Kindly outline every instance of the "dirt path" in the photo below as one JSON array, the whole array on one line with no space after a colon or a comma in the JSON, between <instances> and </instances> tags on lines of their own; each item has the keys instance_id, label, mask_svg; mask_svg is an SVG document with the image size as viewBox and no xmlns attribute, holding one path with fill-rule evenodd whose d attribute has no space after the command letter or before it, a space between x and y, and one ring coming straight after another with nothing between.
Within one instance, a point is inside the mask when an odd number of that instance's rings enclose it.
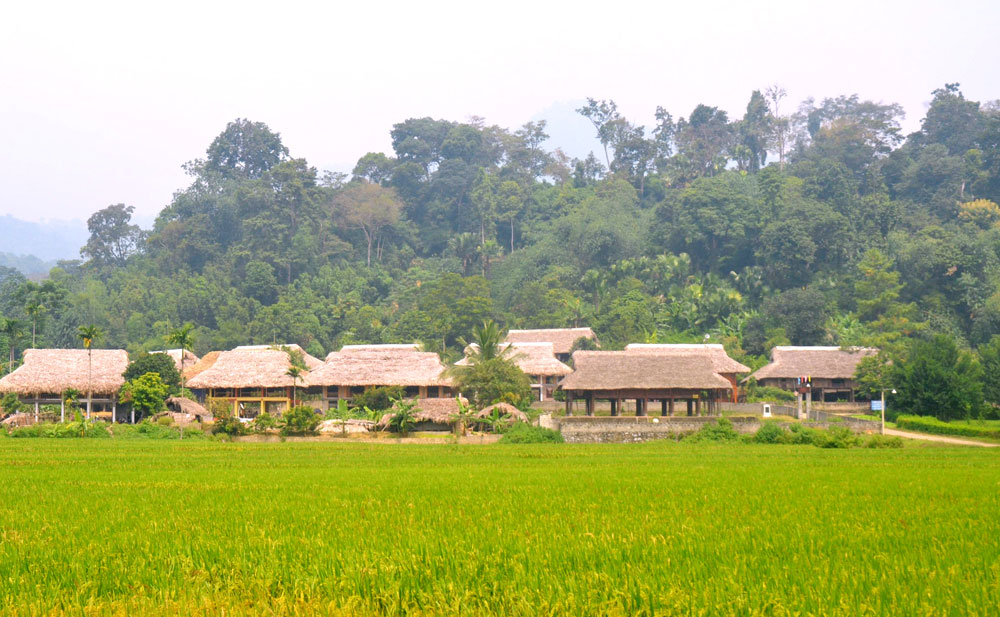
<instances>
[{"instance_id":1,"label":"dirt path","mask_svg":"<svg viewBox=\"0 0 1000 617\"><path fill-rule=\"evenodd\" d=\"M998 444L988 443L957 438L904 431L894 429L886 428L884 434L905 438L930 441L945 443L955 445L986 447L998 447Z\"/></svg>"}]
</instances>

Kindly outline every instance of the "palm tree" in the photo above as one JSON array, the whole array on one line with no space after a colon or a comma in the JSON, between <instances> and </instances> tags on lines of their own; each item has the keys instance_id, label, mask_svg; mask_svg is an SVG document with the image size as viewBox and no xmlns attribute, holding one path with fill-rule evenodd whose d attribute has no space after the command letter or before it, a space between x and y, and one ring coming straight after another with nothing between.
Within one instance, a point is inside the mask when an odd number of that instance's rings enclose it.
<instances>
[{"instance_id":1,"label":"palm tree","mask_svg":"<svg viewBox=\"0 0 1000 617\"><path fill-rule=\"evenodd\" d=\"M471 406L466 404L460 395L456 399L458 410L452 415L452 419L456 421L456 427L462 437L466 436L468 425L474 422L476 412Z\"/></svg>"},{"instance_id":2,"label":"palm tree","mask_svg":"<svg viewBox=\"0 0 1000 617\"><path fill-rule=\"evenodd\" d=\"M92 348L95 342L103 336L103 332L95 325L92 324L78 327L78 336L82 341L85 348L88 352L88 376L87 399L87 420L90 420L92 401Z\"/></svg>"},{"instance_id":3,"label":"palm tree","mask_svg":"<svg viewBox=\"0 0 1000 617\"><path fill-rule=\"evenodd\" d=\"M46 310L44 306L36 301L33 301L25 306L25 311L32 321L32 348L34 348L36 344L36 328L38 317Z\"/></svg>"},{"instance_id":4,"label":"palm tree","mask_svg":"<svg viewBox=\"0 0 1000 617\"><path fill-rule=\"evenodd\" d=\"M452 237L449 241L449 246L452 251L462 262L463 276L470 277L471 269L478 255L478 239L474 233L461 233Z\"/></svg>"},{"instance_id":5,"label":"palm tree","mask_svg":"<svg viewBox=\"0 0 1000 617\"><path fill-rule=\"evenodd\" d=\"M467 349L469 360L472 364L488 361L498 357L504 357L510 353L510 346L504 344L507 331L491 320L486 320L480 325L473 328L473 339L470 343L462 342Z\"/></svg>"},{"instance_id":6,"label":"palm tree","mask_svg":"<svg viewBox=\"0 0 1000 617\"><path fill-rule=\"evenodd\" d=\"M168 346L176 345L181 351L181 362L180 366L181 380L181 386L184 387L186 382L184 375L185 352L193 346L193 337L191 334L192 324L186 324L180 328L173 330L167 335L166 340Z\"/></svg>"},{"instance_id":7,"label":"palm tree","mask_svg":"<svg viewBox=\"0 0 1000 617\"><path fill-rule=\"evenodd\" d=\"M15 359L15 350L17 342L21 337L23 333L23 325L21 321L14 319L6 319L0 318L0 333L6 336L8 340L9 350L9 356L8 373L13 371Z\"/></svg>"},{"instance_id":8,"label":"palm tree","mask_svg":"<svg viewBox=\"0 0 1000 617\"><path fill-rule=\"evenodd\" d=\"M303 368L293 365L286 370L286 375L293 379L293 388L292 407L296 407L296 392L297 382L302 378Z\"/></svg>"}]
</instances>

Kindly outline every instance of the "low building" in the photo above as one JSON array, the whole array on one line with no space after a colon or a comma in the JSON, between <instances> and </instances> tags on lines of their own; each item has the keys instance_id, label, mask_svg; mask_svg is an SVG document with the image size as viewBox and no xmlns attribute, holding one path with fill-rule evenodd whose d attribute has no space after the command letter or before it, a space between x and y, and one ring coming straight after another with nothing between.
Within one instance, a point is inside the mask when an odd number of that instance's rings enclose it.
<instances>
[{"instance_id":1,"label":"low building","mask_svg":"<svg viewBox=\"0 0 1000 617\"><path fill-rule=\"evenodd\" d=\"M760 385L775 387L805 395L811 399L823 402L847 401L854 402L857 397L854 375L857 365L863 358L877 354L878 350L871 348L854 348L846 349L830 346L775 346L772 351L772 361L751 375Z\"/></svg>"},{"instance_id":2,"label":"low building","mask_svg":"<svg viewBox=\"0 0 1000 617\"><path fill-rule=\"evenodd\" d=\"M302 375L297 381L287 374L292 365L290 355L284 351L272 349L261 349L215 352L206 355L186 383L213 414L218 412L218 402L223 401L230 406L235 417L248 421L263 412L278 416L293 404L293 396L296 402L303 399L298 395L305 395L309 384L309 371L302 371Z\"/></svg>"},{"instance_id":3,"label":"low building","mask_svg":"<svg viewBox=\"0 0 1000 617\"><path fill-rule=\"evenodd\" d=\"M402 387L407 398L447 398L453 396L453 382L446 372L446 368L436 353L420 351L417 345L346 345L339 351L328 354L324 363L310 373L309 380L311 387L316 388L326 406L336 406L338 399L348 399L367 390L379 387Z\"/></svg>"},{"instance_id":4,"label":"low building","mask_svg":"<svg viewBox=\"0 0 1000 617\"><path fill-rule=\"evenodd\" d=\"M86 349L29 349L24 352L24 362L20 367L0 380L0 394L15 393L23 403L33 405L37 415L41 405L60 405L60 420L65 420L66 414L64 395L70 389L79 393L78 403L85 406L86 414L109 412L112 422L116 420L118 395L125 381L123 375L129 364L128 353L124 350Z\"/></svg>"},{"instance_id":5,"label":"low building","mask_svg":"<svg viewBox=\"0 0 1000 617\"><path fill-rule=\"evenodd\" d=\"M612 415L622 415L627 400L634 400L636 415L647 416L649 402L658 401L661 405L661 415L674 415L676 401L684 401L687 415L700 415L704 412L712 413L719 401L731 399L732 383L715 371L711 358L706 355L680 356L630 351L578 351L573 354L574 372L562 380L558 388L566 393L566 415L572 414L574 400L584 400L587 415L593 415L596 400L610 401Z\"/></svg>"},{"instance_id":6,"label":"low building","mask_svg":"<svg viewBox=\"0 0 1000 617\"><path fill-rule=\"evenodd\" d=\"M597 340L593 331L588 327L581 327L577 328L535 329L509 330L505 340L511 343L552 343L556 358L562 362L567 362L570 358L575 343L580 339L586 339L596 344Z\"/></svg>"},{"instance_id":7,"label":"low building","mask_svg":"<svg viewBox=\"0 0 1000 617\"><path fill-rule=\"evenodd\" d=\"M236 351L271 351L275 350L295 353L300 354L306 367L310 371L322 365L323 361L307 353L300 345L292 343L292 344L253 345L238 346L233 349Z\"/></svg>"},{"instance_id":8,"label":"low building","mask_svg":"<svg viewBox=\"0 0 1000 617\"><path fill-rule=\"evenodd\" d=\"M551 399L558 384L559 379L572 373L572 368L557 359L552 342L532 342L530 343L505 343L510 350L507 357L530 378L533 396L535 400L540 401ZM478 350L478 346L473 343L467 351L467 357L457 362L456 366L470 366L468 352Z\"/></svg>"},{"instance_id":9,"label":"low building","mask_svg":"<svg viewBox=\"0 0 1000 617\"><path fill-rule=\"evenodd\" d=\"M737 403L739 392L739 377L750 372L750 368L731 358L721 344L630 344L625 347L626 351L637 353L645 353L682 358L699 357L707 357L711 362L714 371L728 380L732 388L731 401Z\"/></svg>"}]
</instances>

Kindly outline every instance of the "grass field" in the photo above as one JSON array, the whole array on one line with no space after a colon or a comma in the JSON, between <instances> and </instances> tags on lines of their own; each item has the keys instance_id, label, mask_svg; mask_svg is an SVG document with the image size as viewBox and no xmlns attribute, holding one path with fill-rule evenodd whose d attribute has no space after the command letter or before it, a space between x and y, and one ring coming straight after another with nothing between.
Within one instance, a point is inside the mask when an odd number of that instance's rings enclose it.
<instances>
[{"instance_id":1,"label":"grass field","mask_svg":"<svg viewBox=\"0 0 1000 617\"><path fill-rule=\"evenodd\" d=\"M813 447L653 443L630 445L469 446L306 443L247 444L106 440L0 440L0 614L35 615L381 615L1000 615L1000 456L990 450L943 448L825 450Z\"/></svg>"}]
</instances>

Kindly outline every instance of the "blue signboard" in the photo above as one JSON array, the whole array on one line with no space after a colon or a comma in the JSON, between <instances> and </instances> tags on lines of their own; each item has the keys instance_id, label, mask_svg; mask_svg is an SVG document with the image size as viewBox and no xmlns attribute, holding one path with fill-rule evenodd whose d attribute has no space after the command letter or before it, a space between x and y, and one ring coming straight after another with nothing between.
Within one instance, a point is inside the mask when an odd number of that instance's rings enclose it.
<instances>
[{"instance_id":1,"label":"blue signboard","mask_svg":"<svg viewBox=\"0 0 1000 617\"><path fill-rule=\"evenodd\" d=\"M881 411L883 405L881 400L872 400L871 403L871 410L874 411Z\"/></svg>"}]
</instances>

